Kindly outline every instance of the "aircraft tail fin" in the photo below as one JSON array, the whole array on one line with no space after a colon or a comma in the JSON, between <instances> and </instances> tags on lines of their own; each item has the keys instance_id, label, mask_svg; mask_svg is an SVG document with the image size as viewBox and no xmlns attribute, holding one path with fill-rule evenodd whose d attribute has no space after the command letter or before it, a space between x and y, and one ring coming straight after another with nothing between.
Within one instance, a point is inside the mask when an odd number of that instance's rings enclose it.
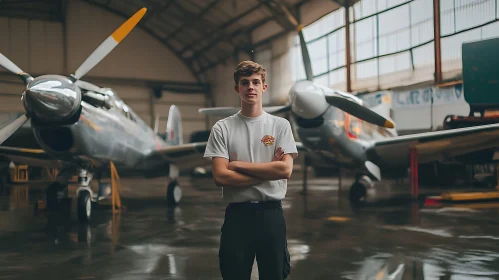
<instances>
[{"instance_id":1,"label":"aircraft tail fin","mask_svg":"<svg viewBox=\"0 0 499 280\"><path fill-rule=\"evenodd\" d=\"M166 127L165 140L168 144L173 145L179 145L183 144L182 123L180 111L178 107L174 105L171 105L169 111L167 123Z\"/></svg>"}]
</instances>

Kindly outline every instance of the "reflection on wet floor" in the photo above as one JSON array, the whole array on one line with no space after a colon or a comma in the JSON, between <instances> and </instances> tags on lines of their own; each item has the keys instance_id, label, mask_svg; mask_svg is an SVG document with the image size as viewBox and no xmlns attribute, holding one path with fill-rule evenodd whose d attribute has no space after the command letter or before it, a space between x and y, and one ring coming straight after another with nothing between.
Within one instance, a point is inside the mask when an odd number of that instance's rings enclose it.
<instances>
[{"instance_id":1,"label":"reflection on wet floor","mask_svg":"<svg viewBox=\"0 0 499 280\"><path fill-rule=\"evenodd\" d=\"M126 210L114 216L107 205L97 206L90 224L80 224L76 218L73 204L71 213L36 211L34 206L39 199L43 199L43 189L37 186L16 186L0 198L0 279L220 279L217 259L220 229L223 220L224 205L220 200L220 190L215 188L210 180L183 180L184 199L179 207L167 209L163 200L164 180L122 180ZM497 203L460 205L428 208L406 202L384 206L379 205L360 208L352 207L345 198L337 196L336 182L318 179L309 181L309 191L307 196L302 195L300 184L290 181L288 195L283 203L288 229L288 243L292 264L291 279L499 279L499 227ZM257 279L256 265L252 279Z\"/></svg>"}]
</instances>

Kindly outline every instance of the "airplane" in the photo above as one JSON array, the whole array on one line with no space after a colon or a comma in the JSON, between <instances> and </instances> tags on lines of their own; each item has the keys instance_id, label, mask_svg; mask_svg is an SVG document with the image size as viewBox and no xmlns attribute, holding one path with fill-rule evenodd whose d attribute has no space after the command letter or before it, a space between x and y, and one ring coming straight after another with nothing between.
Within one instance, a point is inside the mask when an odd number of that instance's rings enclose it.
<instances>
[{"instance_id":1,"label":"airplane","mask_svg":"<svg viewBox=\"0 0 499 280\"><path fill-rule=\"evenodd\" d=\"M325 166L350 170L356 174L355 179L349 191L350 200L360 206L367 201L368 190L374 188L376 183L381 182L381 169L387 177L396 177L406 173L410 165L410 148L417 149L418 164L449 160L466 163L472 161L478 153L486 151L485 160L493 160L495 151L499 141L499 123L472 127L399 136L395 128L395 123L390 117L390 106L385 103L369 108L361 99L354 95L314 83L309 55L302 31L302 27L283 5L273 1L268 1L274 8L279 9L279 13L287 15L288 19L298 30L307 80L298 81L290 88L287 105L263 107L266 112L272 114L279 114L288 112L293 131L301 141L296 142L298 150L305 152L310 161ZM238 107L199 108L200 113L213 116L226 117L239 111Z\"/></svg>"},{"instance_id":2,"label":"airplane","mask_svg":"<svg viewBox=\"0 0 499 280\"><path fill-rule=\"evenodd\" d=\"M145 14L147 9L141 8L109 36L81 65L72 75L68 76L51 74L32 77L0 53L0 65L18 76L24 81L25 89L20 97L26 112L0 130L0 144L2 144L29 120L33 136L41 149L26 148L18 145L8 146L0 145L0 155L3 159L32 166L52 167L60 170L55 181L48 186L46 192L46 205L48 209L59 209L67 196L68 180L77 172L78 176L77 203L78 220L85 222L91 220L92 204L110 196L111 189L99 183L99 193L92 192L90 182L95 177L98 181L112 162L119 173L132 176L139 175L148 178L168 176L166 199L169 206L175 206L181 201L182 193L177 179L181 171L199 166L207 142L183 144L181 117L178 107L172 105L169 110L165 136L161 137L154 131L110 88L102 88L80 79L115 48L132 30Z\"/></svg>"}]
</instances>

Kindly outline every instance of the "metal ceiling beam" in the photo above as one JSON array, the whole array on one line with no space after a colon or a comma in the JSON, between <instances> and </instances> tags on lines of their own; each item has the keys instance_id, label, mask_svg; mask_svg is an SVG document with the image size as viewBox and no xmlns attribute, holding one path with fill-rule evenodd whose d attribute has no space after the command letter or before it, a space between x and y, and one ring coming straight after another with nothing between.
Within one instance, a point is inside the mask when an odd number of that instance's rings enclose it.
<instances>
[{"instance_id":1,"label":"metal ceiling beam","mask_svg":"<svg viewBox=\"0 0 499 280\"><path fill-rule=\"evenodd\" d=\"M239 49L245 49L238 47L238 43L234 42L235 36L232 34L227 34L224 29L221 29L217 26L215 27L211 26L216 32L218 40L227 41L232 45ZM211 65L212 61L208 56L204 55L204 52L200 52L198 51L189 58L186 58L183 60L192 65L196 60L201 67L206 64L200 62L199 58L201 57L205 60ZM206 21L201 22L196 22L200 28L204 29L206 26ZM215 1L210 4L216 5L220 0ZM202 19L199 15L194 15L195 19L196 18ZM178 7L185 10L182 12L190 13L182 7ZM179 53L183 57L182 49ZM194 40L197 44L200 40ZM244 43L249 45L249 41ZM248 11L242 13L245 15ZM213 6L209 5L211 9ZM172 38L169 34L168 37ZM208 9L204 9L204 11ZM195 44L191 44L192 46ZM174 38L177 39L179 38Z\"/></svg>"},{"instance_id":2,"label":"metal ceiling beam","mask_svg":"<svg viewBox=\"0 0 499 280\"><path fill-rule=\"evenodd\" d=\"M178 28L168 35L166 39L164 40L169 40L169 38L173 38L174 37L181 31L185 28L192 25L202 19L205 14L209 11L215 6L223 0L215 0L210 3L202 10L197 14L195 18L191 19L183 25Z\"/></svg>"},{"instance_id":3,"label":"metal ceiling beam","mask_svg":"<svg viewBox=\"0 0 499 280\"><path fill-rule=\"evenodd\" d=\"M248 32L248 36L251 36L251 32L255 29L259 27L272 20L276 20L284 29L283 31L271 37L271 38L275 38L279 37L288 32L295 29L294 23L290 21L288 17L285 16L283 9L287 9L287 7L282 7L283 4L270 0L259 0L260 4L265 5L274 16L267 18L262 22L262 21L249 28ZM199 74L203 73L208 70L216 66L223 61L227 60L233 54L229 54L220 58L215 62L202 68L198 73ZM210 43L209 45L198 51L196 53L200 52L205 51L211 47ZM255 47L255 45L249 44L249 47L245 48L249 51ZM302 1L295 6L296 7L304 3L306 1ZM237 35L238 30L232 33ZM259 43L255 44L258 45Z\"/></svg>"},{"instance_id":4,"label":"metal ceiling beam","mask_svg":"<svg viewBox=\"0 0 499 280\"><path fill-rule=\"evenodd\" d=\"M171 13L167 14L167 17L173 18L173 19L177 20L182 23L185 22L186 19L185 16L180 15L175 13L169 12ZM178 41L184 45L187 44L185 41L178 37L174 39L177 41ZM167 35L160 40L165 41L168 35ZM164 29L163 31L165 31Z\"/></svg>"},{"instance_id":5,"label":"metal ceiling beam","mask_svg":"<svg viewBox=\"0 0 499 280\"><path fill-rule=\"evenodd\" d=\"M276 21L286 30L293 30L298 23L296 22L292 22L293 19L290 19L290 18L286 16L286 11L287 13L288 9L281 1L275 0L258 0L262 3L263 3L275 18ZM295 14L293 17L296 18Z\"/></svg>"},{"instance_id":6,"label":"metal ceiling beam","mask_svg":"<svg viewBox=\"0 0 499 280\"><path fill-rule=\"evenodd\" d=\"M181 54L190 49L195 45L199 44L206 40L215 36L217 36L227 28L238 21L242 18L248 15L258 9L263 5L261 3L240 14L235 16L235 17L219 26L216 28L217 30L216 32L208 35L208 36L201 38L194 43L186 46L181 50L180 51Z\"/></svg>"},{"instance_id":7,"label":"metal ceiling beam","mask_svg":"<svg viewBox=\"0 0 499 280\"><path fill-rule=\"evenodd\" d=\"M169 8L175 1L176 0L167 0L169 1L161 2L161 4L158 4L153 7L150 12L146 13L144 17L141 21L140 23L144 25L151 19L155 16L159 14L160 15L161 14Z\"/></svg>"},{"instance_id":8,"label":"metal ceiling beam","mask_svg":"<svg viewBox=\"0 0 499 280\"><path fill-rule=\"evenodd\" d=\"M176 2L175 1L175 5L182 13L186 14L183 16L178 16L178 19L183 22L187 23L191 21L189 19L197 17L198 16L188 11L183 7ZM216 25L215 27L212 23L210 23L205 20L201 21L203 22L198 22L200 21L194 23L197 28L201 30L205 30L208 25L211 29L216 29ZM168 43L170 39L170 34L167 34L164 38L164 43ZM181 40L178 36L173 39L180 42L184 45L188 44L183 40Z\"/></svg>"},{"instance_id":9,"label":"metal ceiling beam","mask_svg":"<svg viewBox=\"0 0 499 280\"><path fill-rule=\"evenodd\" d=\"M197 14L195 14L187 9L177 2L175 2L175 7L179 9L182 13L183 22L188 23L194 20L191 19L197 17ZM203 22L194 21L195 25L202 28L210 27L211 28L216 28L213 23L209 22L206 20L201 19L202 21Z\"/></svg>"},{"instance_id":10,"label":"metal ceiling beam","mask_svg":"<svg viewBox=\"0 0 499 280\"><path fill-rule=\"evenodd\" d=\"M242 34L248 38L251 36L251 32L258 27L274 19L273 17L267 17L261 21L251 26L247 27L243 27L238 29L234 31L226 38L225 39L224 34L217 34L217 36L212 37L212 38L206 45L206 46L196 51L192 54L191 58L187 58L189 59L191 60L196 58L196 57L210 49L216 45L217 41L222 40L228 40L233 38ZM249 44L250 46L249 38L247 43L249 47Z\"/></svg>"}]
</instances>

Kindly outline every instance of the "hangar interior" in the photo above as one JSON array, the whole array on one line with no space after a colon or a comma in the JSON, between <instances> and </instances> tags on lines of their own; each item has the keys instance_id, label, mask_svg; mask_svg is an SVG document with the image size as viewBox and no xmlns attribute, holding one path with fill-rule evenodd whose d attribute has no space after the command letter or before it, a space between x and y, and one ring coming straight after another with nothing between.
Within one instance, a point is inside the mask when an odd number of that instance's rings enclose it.
<instances>
[{"instance_id":1,"label":"hangar interior","mask_svg":"<svg viewBox=\"0 0 499 280\"><path fill-rule=\"evenodd\" d=\"M450 146L472 151L475 144L495 148L499 135L499 120L493 116L498 108L496 67L486 69L488 80L474 75L482 70L469 63L474 59L465 55L465 44L472 42L491 42L482 58L498 61L495 51L499 43L499 0L107 0L0 0L0 53L33 77L48 74L72 75L96 48L140 8L147 7L147 13L125 39L81 79L112 90L147 124L162 134L167 128L173 104L180 110L184 144L197 132L207 132L219 118L198 113L199 108L239 106L240 100L234 89L233 70L240 61L253 60L266 66L268 89L263 96L263 106L278 106L287 104L292 86L307 78L297 28L285 14L278 12L270 3L281 2L301 26L310 58L314 82L327 88L352 93L370 107L387 105L401 145L390 146L381 140L381 152L374 156L404 159L381 172L372 161L361 161L370 176L345 176L327 166L326 178L307 178L307 168L299 169L306 157L297 158L282 207L289 225L289 247L294 279L364 279L368 278L387 279L403 270L407 279L421 279L421 274L440 279L476 279L477 275L498 275L497 218L497 203L489 207L475 204L422 210L421 201L439 204L418 194L418 155L404 141L409 139L427 151L421 155L446 160L447 154L439 148ZM17 184L8 195L3 192L4 178L0 170L0 233L6 249L0 257L6 264L0 271L10 275L24 275L22 279L90 278L89 271L104 278L148 276L152 279L218 279L217 251L224 206L220 189L215 187L212 178L179 175L176 163L189 165L201 156L197 145L154 149L154 138L143 159L151 164L134 165L146 178L123 180L123 192L117 190L115 174L108 185L99 183L97 199L112 195L112 214L92 206L89 198L81 194L90 188L90 171L78 165L78 176L69 183L52 182L39 188ZM0 65L0 127L6 127L26 111L20 96L26 84ZM492 118L482 140L466 134L460 139L445 139L449 115L468 116L473 111L473 100L490 109L484 114ZM392 169L406 177L393 180L403 183L410 205L358 208L341 202L343 193L348 193L352 201L362 200L374 193L374 197L395 197L398 190L376 177L391 175ZM59 207L58 194L67 198L71 186L78 219L49 214L49 202ZM441 192L443 181L452 184L451 175L468 176L462 169L451 169L432 177L421 176L421 182L436 182L428 192ZM480 171L491 176L494 185L499 179L494 159ZM24 148L14 151L14 156L36 153L35 160L45 160L43 151ZM412 133L441 132L427 142L410 138ZM116 193L126 194L128 206L115 212ZM361 140L362 127L358 126L347 133L350 140ZM346 142L333 139L328 146L336 149ZM166 162L183 153L188 155L184 161ZM494 191L480 197L499 199L499 191ZM144 172L152 169L162 175L152 179ZM393 254L406 256L391 259L389 266L382 265ZM386 122L371 131L388 133L380 128L392 123ZM69 249L55 257L51 253L59 248ZM466 86L470 77L480 88ZM0 153L12 152L12 147L0 147ZM433 166L422 166L420 172L433 171ZM76 219L90 223L74 223ZM168 207L165 212L165 193Z\"/></svg>"}]
</instances>

